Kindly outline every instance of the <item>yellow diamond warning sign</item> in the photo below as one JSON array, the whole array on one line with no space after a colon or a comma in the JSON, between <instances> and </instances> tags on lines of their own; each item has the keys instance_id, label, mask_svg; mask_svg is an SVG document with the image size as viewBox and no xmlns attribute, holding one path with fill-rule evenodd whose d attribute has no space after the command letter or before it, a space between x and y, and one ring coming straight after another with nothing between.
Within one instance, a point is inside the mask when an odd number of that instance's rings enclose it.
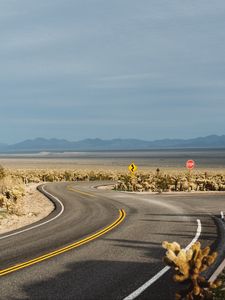
<instances>
[{"instance_id":1,"label":"yellow diamond warning sign","mask_svg":"<svg viewBox=\"0 0 225 300\"><path fill-rule=\"evenodd\" d=\"M137 169L137 166L133 163L127 168L131 171L130 172L134 173Z\"/></svg>"}]
</instances>

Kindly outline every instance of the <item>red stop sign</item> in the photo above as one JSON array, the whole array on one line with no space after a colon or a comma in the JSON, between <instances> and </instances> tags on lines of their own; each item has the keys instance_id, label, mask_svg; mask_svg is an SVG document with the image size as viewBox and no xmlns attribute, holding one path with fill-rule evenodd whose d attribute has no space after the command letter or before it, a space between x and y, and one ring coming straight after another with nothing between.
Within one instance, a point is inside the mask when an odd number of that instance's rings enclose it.
<instances>
[{"instance_id":1,"label":"red stop sign","mask_svg":"<svg viewBox=\"0 0 225 300\"><path fill-rule=\"evenodd\" d=\"M193 169L195 166L195 161L193 160L188 160L186 163L186 167L189 169Z\"/></svg>"}]
</instances>

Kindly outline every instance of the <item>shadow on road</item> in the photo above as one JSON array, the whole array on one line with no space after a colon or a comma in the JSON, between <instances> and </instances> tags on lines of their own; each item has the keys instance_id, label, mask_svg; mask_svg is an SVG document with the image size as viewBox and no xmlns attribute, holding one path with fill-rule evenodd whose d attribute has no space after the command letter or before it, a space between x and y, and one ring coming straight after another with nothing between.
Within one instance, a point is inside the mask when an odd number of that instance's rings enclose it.
<instances>
[{"instance_id":1,"label":"shadow on road","mask_svg":"<svg viewBox=\"0 0 225 300\"><path fill-rule=\"evenodd\" d=\"M11 298L11 300L21 299L50 300L68 299L79 300L121 300L149 279L149 274L151 269L157 267L153 264L148 264L128 262L108 261L88 261L84 262L74 263L66 266L67 270L47 280L35 280L35 283L23 286L23 293L27 296L24 298ZM165 275L161 281L152 286L149 293L149 290L139 297L138 299L159 300L170 300L174 299L174 294L177 287L168 283L172 281L170 272Z\"/></svg>"}]
</instances>

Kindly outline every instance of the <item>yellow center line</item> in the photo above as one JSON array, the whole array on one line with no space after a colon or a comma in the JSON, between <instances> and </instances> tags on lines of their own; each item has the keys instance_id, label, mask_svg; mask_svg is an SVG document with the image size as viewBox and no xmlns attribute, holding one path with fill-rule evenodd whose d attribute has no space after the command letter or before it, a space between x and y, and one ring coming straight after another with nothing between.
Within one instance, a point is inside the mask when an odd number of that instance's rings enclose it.
<instances>
[{"instance_id":1,"label":"yellow center line","mask_svg":"<svg viewBox=\"0 0 225 300\"><path fill-rule=\"evenodd\" d=\"M38 257L33 259L16 265L2 270L0 272L0 276L4 276L5 275L27 267L38 263L71 250L98 238L99 237L105 234L110 231L116 227L125 219L126 215L125 211L123 209L119 210L119 216L113 223L94 234L91 235L79 241L73 243L67 246Z\"/></svg>"},{"instance_id":2,"label":"yellow center line","mask_svg":"<svg viewBox=\"0 0 225 300\"><path fill-rule=\"evenodd\" d=\"M91 197L97 198L97 196L93 194L81 191L74 188L70 186L69 186L66 188L70 191L71 191L84 195Z\"/></svg>"}]
</instances>

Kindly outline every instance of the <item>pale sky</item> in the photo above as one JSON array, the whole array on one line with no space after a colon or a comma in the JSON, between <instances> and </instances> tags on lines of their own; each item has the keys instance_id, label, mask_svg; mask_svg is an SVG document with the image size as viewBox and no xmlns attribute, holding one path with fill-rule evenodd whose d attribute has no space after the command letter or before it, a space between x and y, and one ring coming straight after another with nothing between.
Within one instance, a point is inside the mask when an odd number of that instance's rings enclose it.
<instances>
[{"instance_id":1,"label":"pale sky","mask_svg":"<svg viewBox=\"0 0 225 300\"><path fill-rule=\"evenodd\" d=\"M225 134L225 0L191 0L139 0L0 0L0 91L1 95L0 110L0 142L13 143L29 138L41 137L52 138L63 138L76 141L85 138L138 138L148 140L167 138L188 138L213 134Z\"/></svg>"}]
</instances>

